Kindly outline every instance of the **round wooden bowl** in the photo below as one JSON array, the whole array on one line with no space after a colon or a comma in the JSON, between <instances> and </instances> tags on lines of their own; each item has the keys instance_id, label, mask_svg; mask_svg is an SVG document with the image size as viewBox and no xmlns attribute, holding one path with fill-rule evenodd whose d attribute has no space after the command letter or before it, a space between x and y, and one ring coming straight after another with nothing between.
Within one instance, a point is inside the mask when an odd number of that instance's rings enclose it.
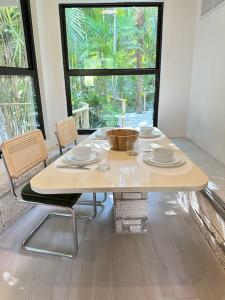
<instances>
[{"instance_id":1,"label":"round wooden bowl","mask_svg":"<svg viewBox=\"0 0 225 300\"><path fill-rule=\"evenodd\" d=\"M121 151L127 151L127 146L128 142L134 143L138 138L139 133L138 132L138 131L130 129L112 129L114 130L110 130L106 133L107 137L110 147L112 150Z\"/></svg>"}]
</instances>

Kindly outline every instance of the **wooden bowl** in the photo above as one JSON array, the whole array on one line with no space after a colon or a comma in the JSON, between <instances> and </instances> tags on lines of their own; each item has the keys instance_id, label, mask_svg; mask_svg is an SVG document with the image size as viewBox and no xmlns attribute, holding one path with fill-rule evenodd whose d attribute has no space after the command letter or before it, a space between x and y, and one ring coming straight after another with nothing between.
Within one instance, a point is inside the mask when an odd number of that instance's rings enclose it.
<instances>
[{"instance_id":1,"label":"wooden bowl","mask_svg":"<svg viewBox=\"0 0 225 300\"><path fill-rule=\"evenodd\" d=\"M138 135L139 135L138 131L130 129L112 129L114 130L109 130L106 134L110 147L112 150L121 151L127 151L127 143L129 142L133 143L138 139Z\"/></svg>"}]
</instances>

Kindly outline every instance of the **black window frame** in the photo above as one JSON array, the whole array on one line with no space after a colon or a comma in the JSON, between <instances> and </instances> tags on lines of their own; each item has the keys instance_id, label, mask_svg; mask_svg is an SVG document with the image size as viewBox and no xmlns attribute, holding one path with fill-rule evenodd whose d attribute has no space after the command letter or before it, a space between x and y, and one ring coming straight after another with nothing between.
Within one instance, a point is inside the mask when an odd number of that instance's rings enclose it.
<instances>
[{"instance_id":1,"label":"black window frame","mask_svg":"<svg viewBox=\"0 0 225 300\"><path fill-rule=\"evenodd\" d=\"M0 76L18 76L22 77L28 76L33 79L33 86L36 99L38 116L39 126L36 127L41 130L43 134L44 138L46 138L44 125L42 108L40 91L38 74L36 58L35 47L34 42L33 29L31 11L30 0L20 0L21 13L24 35L25 43L27 60L28 66L27 68L21 67L10 67L0 66Z\"/></svg>"},{"instance_id":2,"label":"black window frame","mask_svg":"<svg viewBox=\"0 0 225 300\"><path fill-rule=\"evenodd\" d=\"M61 29L61 38L63 57L65 84L67 102L67 106L68 116L72 116L71 90L70 87L70 76L99 76L122 75L148 75L155 74L155 92L154 107L153 124L156 128L158 125L158 111L159 103L160 83L161 63L162 41L163 20L163 16L164 2L121 2L119 3L81 3L59 4L60 25ZM66 19L65 12L66 8L96 8L101 7L105 8L110 7L158 7L158 16L157 33L156 56L156 64L155 68L149 68L117 69L70 69L69 66L68 45L67 42L66 23ZM79 134L83 134L92 133L96 129L78 129Z\"/></svg>"}]
</instances>

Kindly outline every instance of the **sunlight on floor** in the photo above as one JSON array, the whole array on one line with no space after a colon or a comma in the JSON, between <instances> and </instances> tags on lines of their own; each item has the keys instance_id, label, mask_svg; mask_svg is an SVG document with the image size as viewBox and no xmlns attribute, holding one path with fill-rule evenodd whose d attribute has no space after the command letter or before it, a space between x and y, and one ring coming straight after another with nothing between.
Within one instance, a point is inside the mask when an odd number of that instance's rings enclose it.
<instances>
[{"instance_id":1,"label":"sunlight on floor","mask_svg":"<svg viewBox=\"0 0 225 300\"><path fill-rule=\"evenodd\" d=\"M12 276L9 272L5 271L2 275L3 278L5 282L7 282L9 286L14 286L18 284L19 283L19 279ZM21 289L23 289L22 287Z\"/></svg>"}]
</instances>

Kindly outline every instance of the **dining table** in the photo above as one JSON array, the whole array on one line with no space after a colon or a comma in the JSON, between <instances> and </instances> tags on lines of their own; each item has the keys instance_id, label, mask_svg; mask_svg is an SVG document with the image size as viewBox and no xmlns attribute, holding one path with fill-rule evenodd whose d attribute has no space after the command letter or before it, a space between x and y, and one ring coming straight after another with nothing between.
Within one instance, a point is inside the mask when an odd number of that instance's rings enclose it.
<instances>
[{"instance_id":1,"label":"dining table","mask_svg":"<svg viewBox=\"0 0 225 300\"><path fill-rule=\"evenodd\" d=\"M107 139L102 138L98 138L98 130L84 139L75 147L84 146L90 146L95 152L108 151L110 166L107 171L99 171L97 162L85 168L77 168L59 167L63 165L64 157L73 151L72 149L59 158L36 175L31 180L31 186L34 191L41 194L94 193L108 192L113 194L115 229L117 233L143 233L147 232L150 226L149 215L151 215L148 204L151 199L150 192L190 192L203 190L208 185L208 177L197 165L193 163L186 153L184 153L168 138L158 129L154 128L159 134L149 138L138 138L138 152L136 156L128 155L127 151L117 151L111 150ZM143 158L154 149L161 147L172 148L177 154L181 156L184 162L183 164L172 168L161 167L147 164Z\"/></svg>"}]
</instances>

